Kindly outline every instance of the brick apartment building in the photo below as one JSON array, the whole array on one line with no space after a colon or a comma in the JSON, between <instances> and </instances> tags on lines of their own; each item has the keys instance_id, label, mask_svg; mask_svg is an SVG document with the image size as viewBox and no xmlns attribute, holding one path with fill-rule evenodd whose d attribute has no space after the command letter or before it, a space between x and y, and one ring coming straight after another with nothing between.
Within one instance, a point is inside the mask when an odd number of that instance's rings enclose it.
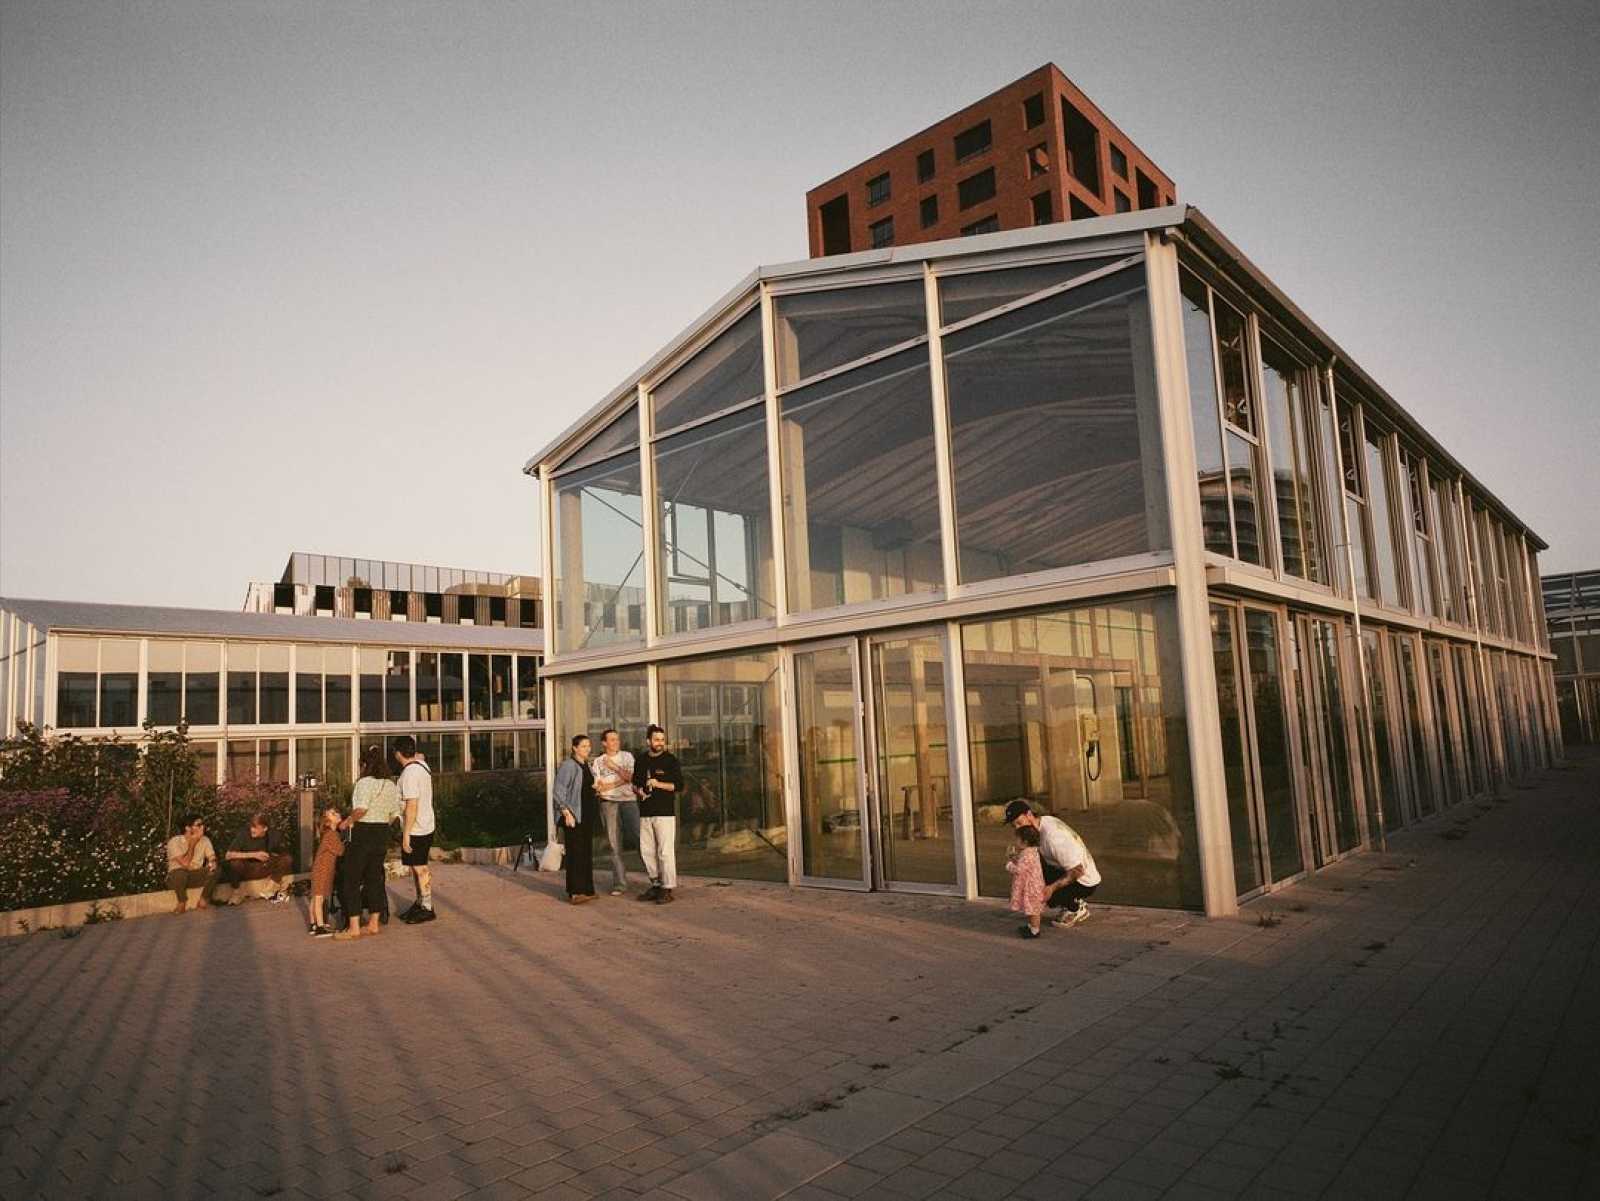
<instances>
[{"instance_id":1,"label":"brick apartment building","mask_svg":"<svg viewBox=\"0 0 1600 1201\"><path fill-rule=\"evenodd\" d=\"M807 192L809 253L816 257L1170 205L1176 200L1176 185L1051 62Z\"/></svg>"}]
</instances>

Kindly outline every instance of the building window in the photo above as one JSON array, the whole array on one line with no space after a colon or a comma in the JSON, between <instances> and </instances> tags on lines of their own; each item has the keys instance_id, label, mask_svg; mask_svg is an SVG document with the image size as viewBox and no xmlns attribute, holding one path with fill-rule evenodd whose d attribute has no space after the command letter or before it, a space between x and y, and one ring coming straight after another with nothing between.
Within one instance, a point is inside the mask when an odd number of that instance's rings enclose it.
<instances>
[{"instance_id":1,"label":"building window","mask_svg":"<svg viewBox=\"0 0 1600 1201\"><path fill-rule=\"evenodd\" d=\"M1099 129L1064 97L1061 100L1067 171L1092 194L1099 198L1102 194L1098 160L1099 150Z\"/></svg>"},{"instance_id":2,"label":"building window","mask_svg":"<svg viewBox=\"0 0 1600 1201\"><path fill-rule=\"evenodd\" d=\"M823 256L849 253L851 248L849 203L847 194L841 195L819 206L819 221Z\"/></svg>"},{"instance_id":3,"label":"building window","mask_svg":"<svg viewBox=\"0 0 1600 1201\"><path fill-rule=\"evenodd\" d=\"M958 185L958 207L963 210L973 207L993 198L996 190L994 169L991 167L960 181Z\"/></svg>"},{"instance_id":4,"label":"building window","mask_svg":"<svg viewBox=\"0 0 1600 1201\"><path fill-rule=\"evenodd\" d=\"M62 729L93 728L97 725L98 667L98 643L95 639L62 636L57 642L57 688L56 727Z\"/></svg>"},{"instance_id":5,"label":"building window","mask_svg":"<svg viewBox=\"0 0 1600 1201\"><path fill-rule=\"evenodd\" d=\"M473 653L468 655L468 720L482 721L491 719L492 693L490 679L490 656L485 653Z\"/></svg>"},{"instance_id":6,"label":"building window","mask_svg":"<svg viewBox=\"0 0 1600 1201\"><path fill-rule=\"evenodd\" d=\"M336 599L336 591L333 585L317 585L314 589L314 611L317 616L331 616L335 615Z\"/></svg>"},{"instance_id":7,"label":"building window","mask_svg":"<svg viewBox=\"0 0 1600 1201\"><path fill-rule=\"evenodd\" d=\"M609 439L594 454L602 457L596 463L581 449L577 457L580 466L566 467L554 478L554 620L556 649L564 653L632 640L635 635L593 622L607 604L640 602L644 587L642 539L643 513L641 466L637 445L639 422L637 408L631 405L613 424L626 426L622 447Z\"/></svg>"},{"instance_id":8,"label":"building window","mask_svg":"<svg viewBox=\"0 0 1600 1201\"><path fill-rule=\"evenodd\" d=\"M1031 202L1034 225L1041 225L1051 223L1054 219L1053 214L1052 193L1047 190L1034 196Z\"/></svg>"},{"instance_id":9,"label":"building window","mask_svg":"<svg viewBox=\"0 0 1600 1201\"><path fill-rule=\"evenodd\" d=\"M961 228L960 232L962 236L972 236L1000 231L1000 225L998 217L992 214Z\"/></svg>"},{"instance_id":10,"label":"building window","mask_svg":"<svg viewBox=\"0 0 1600 1201\"><path fill-rule=\"evenodd\" d=\"M1050 168L1050 160L1048 151L1045 145L1042 143L1029 148L1025 156L1027 178L1034 178L1047 173Z\"/></svg>"},{"instance_id":11,"label":"building window","mask_svg":"<svg viewBox=\"0 0 1600 1201\"><path fill-rule=\"evenodd\" d=\"M274 594L273 613L293 614L295 610L296 589L294 583L278 583L273 586Z\"/></svg>"},{"instance_id":12,"label":"building window","mask_svg":"<svg viewBox=\"0 0 1600 1201\"><path fill-rule=\"evenodd\" d=\"M490 596L489 601L489 620L491 625L502 627L507 626L507 599L503 596Z\"/></svg>"},{"instance_id":13,"label":"building window","mask_svg":"<svg viewBox=\"0 0 1600 1201\"><path fill-rule=\"evenodd\" d=\"M1146 176L1142 170L1135 170L1138 201L1138 206L1141 210L1156 207L1160 204L1157 189L1153 181Z\"/></svg>"},{"instance_id":14,"label":"building window","mask_svg":"<svg viewBox=\"0 0 1600 1201\"><path fill-rule=\"evenodd\" d=\"M1005 310L943 335L960 580L964 583L1037 572L1164 549L1169 545L1163 494L1150 467L1160 462L1148 341L1142 316L1147 299L1141 265ZM1033 520L1041 512L1057 515L1048 522Z\"/></svg>"},{"instance_id":15,"label":"building window","mask_svg":"<svg viewBox=\"0 0 1600 1201\"><path fill-rule=\"evenodd\" d=\"M540 660L537 656L519 655L516 659L516 716L524 720L537 719L543 716L542 695L539 672Z\"/></svg>"},{"instance_id":16,"label":"building window","mask_svg":"<svg viewBox=\"0 0 1600 1201\"><path fill-rule=\"evenodd\" d=\"M1320 583L1328 583L1321 547L1313 469L1315 458L1315 412L1310 400L1314 386L1313 372L1298 362L1265 335L1260 340L1264 415L1268 436L1268 454L1272 467L1272 480L1277 500L1279 545L1284 572Z\"/></svg>"},{"instance_id":17,"label":"building window","mask_svg":"<svg viewBox=\"0 0 1600 1201\"><path fill-rule=\"evenodd\" d=\"M1124 180L1128 180L1128 162L1125 152L1119 147L1114 144L1108 144L1110 167L1115 175Z\"/></svg>"},{"instance_id":18,"label":"building window","mask_svg":"<svg viewBox=\"0 0 1600 1201\"><path fill-rule=\"evenodd\" d=\"M1114 189L1113 191L1115 211L1119 213L1127 212L1131 211L1132 207L1130 198L1120 190Z\"/></svg>"},{"instance_id":19,"label":"building window","mask_svg":"<svg viewBox=\"0 0 1600 1201\"><path fill-rule=\"evenodd\" d=\"M894 224L892 216L869 225L870 248L877 249L892 245L894 241Z\"/></svg>"},{"instance_id":20,"label":"building window","mask_svg":"<svg viewBox=\"0 0 1600 1201\"><path fill-rule=\"evenodd\" d=\"M919 183L925 183L933 178L936 167L934 150L930 148L919 153L916 161L917 179Z\"/></svg>"},{"instance_id":21,"label":"building window","mask_svg":"<svg viewBox=\"0 0 1600 1201\"><path fill-rule=\"evenodd\" d=\"M920 212L921 228L926 229L931 227L937 223L939 216L938 195L931 195L922 199L920 203Z\"/></svg>"},{"instance_id":22,"label":"building window","mask_svg":"<svg viewBox=\"0 0 1600 1201\"><path fill-rule=\"evenodd\" d=\"M365 587L358 587L353 590L353 608L355 617L371 619L372 614L372 589Z\"/></svg>"},{"instance_id":23,"label":"building window","mask_svg":"<svg viewBox=\"0 0 1600 1201\"><path fill-rule=\"evenodd\" d=\"M868 207L872 207L886 202L890 199L891 193L890 174L884 173L868 180L866 186Z\"/></svg>"},{"instance_id":24,"label":"building window","mask_svg":"<svg viewBox=\"0 0 1600 1201\"><path fill-rule=\"evenodd\" d=\"M1023 100L1023 111L1025 128L1031 129L1043 124L1045 111L1044 98L1043 93L1037 93Z\"/></svg>"},{"instance_id":25,"label":"building window","mask_svg":"<svg viewBox=\"0 0 1600 1201\"><path fill-rule=\"evenodd\" d=\"M989 150L992 141L991 121L985 120L979 124L957 134L954 139L954 155L958 163Z\"/></svg>"},{"instance_id":26,"label":"building window","mask_svg":"<svg viewBox=\"0 0 1600 1201\"><path fill-rule=\"evenodd\" d=\"M1098 215L1089 205L1076 195L1068 193L1069 205L1068 211L1070 220L1079 220L1092 218Z\"/></svg>"},{"instance_id":27,"label":"building window","mask_svg":"<svg viewBox=\"0 0 1600 1201\"><path fill-rule=\"evenodd\" d=\"M409 595L406 591L390 590L388 594L389 611L391 620L398 620L403 621L409 619Z\"/></svg>"},{"instance_id":28,"label":"building window","mask_svg":"<svg viewBox=\"0 0 1600 1201\"><path fill-rule=\"evenodd\" d=\"M1007 802L1025 796L1038 811L1065 815L1101 862L1121 857L1129 846L1140 870L1107 877L1100 894L1123 904L1193 908L1203 901L1188 764L1187 723L1175 603L1168 596L975 621L961 627L968 698L965 715L971 749L970 777L979 895L1005 897L1011 884L1003 868L1009 833L1000 817Z\"/></svg>"},{"instance_id":29,"label":"building window","mask_svg":"<svg viewBox=\"0 0 1600 1201\"><path fill-rule=\"evenodd\" d=\"M539 610L539 601L531 599L519 599L518 604L519 619L518 623L520 628L538 628L541 623L541 616Z\"/></svg>"}]
</instances>

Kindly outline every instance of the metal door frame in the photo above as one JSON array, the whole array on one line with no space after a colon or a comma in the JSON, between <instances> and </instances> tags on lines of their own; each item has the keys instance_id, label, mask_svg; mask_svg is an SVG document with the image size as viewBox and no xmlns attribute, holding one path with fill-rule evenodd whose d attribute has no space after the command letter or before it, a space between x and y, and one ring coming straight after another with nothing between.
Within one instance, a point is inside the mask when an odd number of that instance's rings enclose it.
<instances>
[{"instance_id":1,"label":"metal door frame","mask_svg":"<svg viewBox=\"0 0 1600 1201\"><path fill-rule=\"evenodd\" d=\"M859 636L848 636L782 647L780 658L785 680L788 743L794 750L790 795L794 798L788 818L791 824L791 878L798 885L869 892L873 886L874 851L871 845L872 797L868 781L867 762L869 756L862 685L862 660ZM857 753L857 797L862 811L860 872L858 877L821 877L805 874L803 802L800 767L801 746L799 725L800 713L796 656L846 648L850 654L855 705L854 723Z\"/></svg>"}]
</instances>

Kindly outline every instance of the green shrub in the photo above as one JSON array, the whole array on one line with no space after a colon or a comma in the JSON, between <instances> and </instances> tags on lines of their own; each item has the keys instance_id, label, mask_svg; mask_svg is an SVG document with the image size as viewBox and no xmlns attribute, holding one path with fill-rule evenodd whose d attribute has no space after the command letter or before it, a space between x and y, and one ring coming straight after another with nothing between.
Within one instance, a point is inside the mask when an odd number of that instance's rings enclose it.
<instances>
[{"instance_id":1,"label":"green shrub","mask_svg":"<svg viewBox=\"0 0 1600 1201\"><path fill-rule=\"evenodd\" d=\"M525 770L502 770L442 775L435 780L436 845L446 848L518 845L531 834L537 842L545 837L545 773Z\"/></svg>"}]
</instances>

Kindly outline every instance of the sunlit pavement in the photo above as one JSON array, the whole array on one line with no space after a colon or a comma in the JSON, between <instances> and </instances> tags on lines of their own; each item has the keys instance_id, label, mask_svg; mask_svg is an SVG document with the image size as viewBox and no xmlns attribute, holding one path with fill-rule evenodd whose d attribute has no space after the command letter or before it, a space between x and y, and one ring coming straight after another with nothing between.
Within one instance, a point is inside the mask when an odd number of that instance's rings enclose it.
<instances>
[{"instance_id":1,"label":"sunlit pavement","mask_svg":"<svg viewBox=\"0 0 1600 1201\"><path fill-rule=\"evenodd\" d=\"M262 905L29 936L0 944L0 1195L9 1198L651 1198L1106 1198L1600 1197L1600 758L1591 754L1496 803L1471 804L1222 921L1097 906L1088 924L1023 944L1014 917L996 905L687 880L670 908L605 897L577 909L559 904L557 878L459 866L436 873L441 921L348 945L308 939L296 908Z\"/></svg>"}]
</instances>

